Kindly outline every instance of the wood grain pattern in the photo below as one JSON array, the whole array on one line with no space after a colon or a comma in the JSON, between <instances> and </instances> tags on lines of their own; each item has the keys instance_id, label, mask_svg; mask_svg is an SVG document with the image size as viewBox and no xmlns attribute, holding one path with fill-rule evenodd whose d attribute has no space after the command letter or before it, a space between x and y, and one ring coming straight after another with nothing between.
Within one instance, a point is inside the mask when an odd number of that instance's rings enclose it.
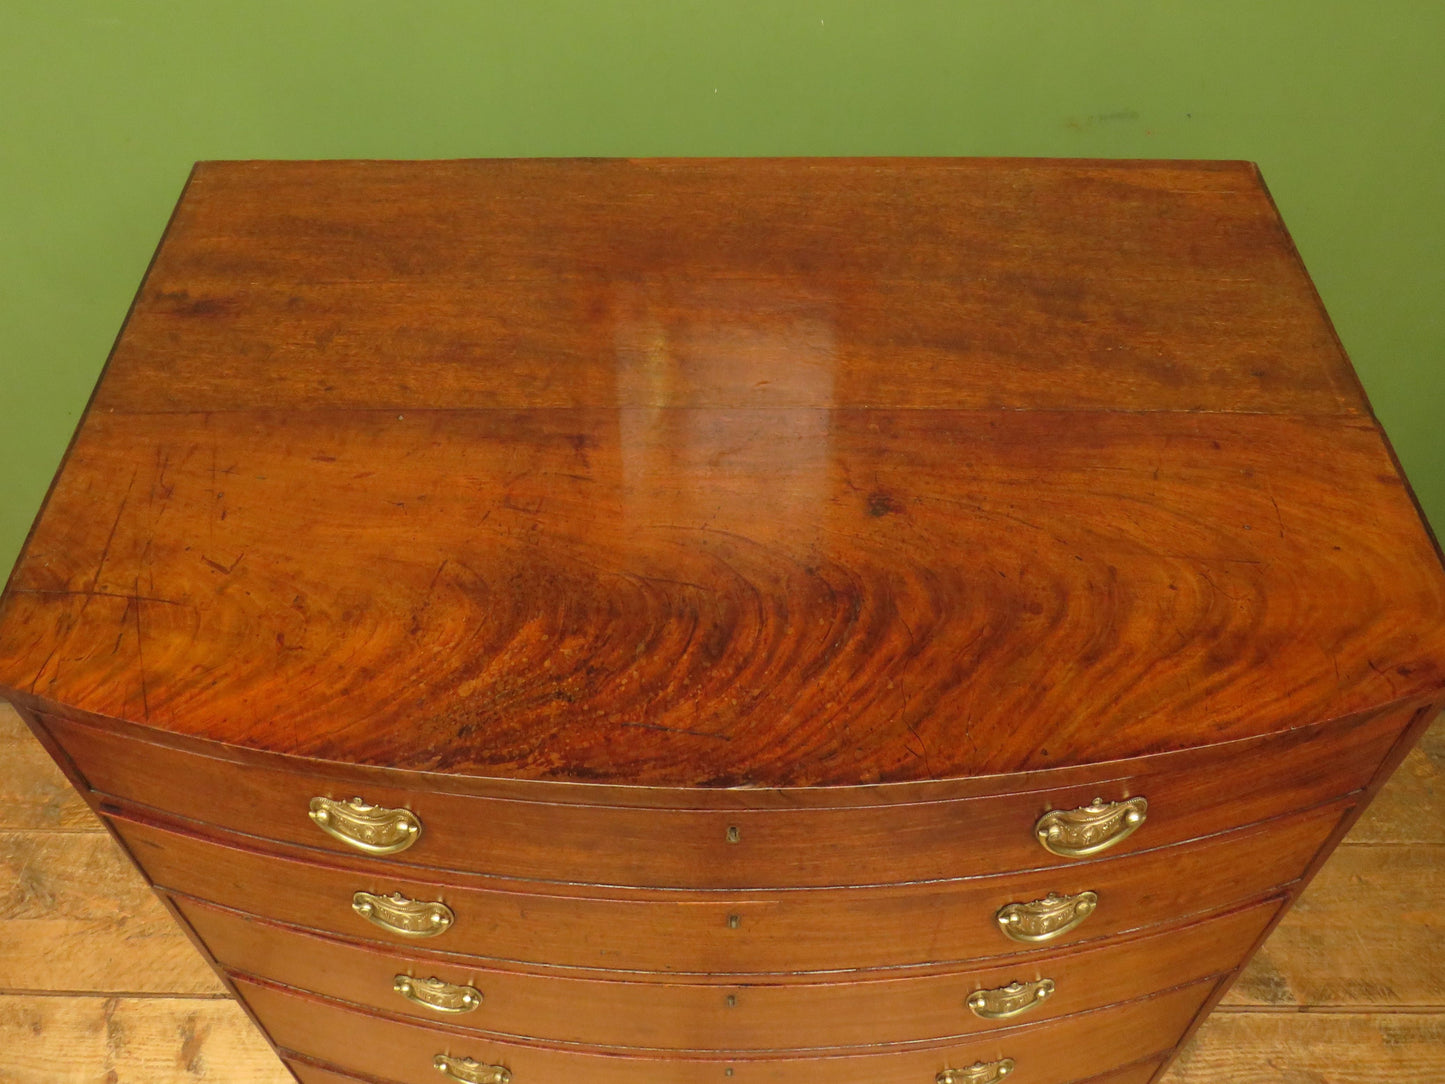
<instances>
[{"instance_id":1,"label":"wood grain pattern","mask_svg":"<svg viewBox=\"0 0 1445 1084\"><path fill-rule=\"evenodd\" d=\"M1264 971L1244 979L1231 998L1258 986L1272 998L1236 1025L1228 1002L1216 1013L1186 1054L1187 1080L1167 1077L1159 1084L1234 1084L1253 1067L1266 1066L1276 1076L1310 1064L1298 1084L1356 1084L1344 1074L1359 1066L1357 1078L1397 1081L1409 1079L1396 1074L1397 1046L1380 1040L1386 1032L1419 1051L1414 1013L1394 1011L1372 1000L1382 992L1401 993L1401 981L1411 982L1403 997L1424 997L1439 969L1420 962L1438 958L1444 924L1437 891L1422 908L1415 886L1384 875L1369 894L1378 913L1398 915L1398 921L1380 929L1401 934L1375 940L1367 974L1393 976L1389 985L1340 977L1330 983L1338 1006L1353 1012L1302 1016L1298 1009L1313 1007L1311 972L1344 977L1338 958L1361 959L1350 947L1356 934L1341 923L1331 923L1332 935L1309 954L1273 967L1292 976L1283 984ZM1368 856L1395 843L1416 843L1421 824L1433 829L1445 820L1438 788L1418 786L1422 777L1429 779L1445 741L1445 717L1441 717L1336 854L1302 900L1300 907L1346 914L1351 907L1350 885L1377 865ZM0 1079L7 1084L52 1084L56 1065L69 1064L74 1076L62 1084L99 1084L106 1079L106 1054L102 1051L64 1063L77 1048L64 1028L32 1029L33 1018L7 1016L20 1040L0 1042ZM129 1031L143 1065L174 1063L185 1034L174 1026L172 998L127 999L127 1013L139 1020ZM133 923L123 892L112 891L113 906L94 910L94 921L55 932L43 951L62 960L83 955L95 938L119 938L109 930ZM132 990L136 981L125 954L97 954L111 965L99 988L109 991ZM52 850L33 852L63 869L83 865L67 849L89 846L84 838L69 832ZM93 880L102 884L127 877L139 885L140 877L112 850L111 869L99 868ZM1 961L24 947L28 939L4 932L11 919L0 917ZM1293 937L1294 918L1288 916L1275 935L1280 942ZM78 996L43 999L102 1004L104 999ZM1378 808L1408 812L1407 817L1371 817ZM9 780L16 760L0 762L0 780ZM1433 851L1434 878L1445 865L1445 852ZM67 1019L87 1019L90 1007L64 1011ZM1445 1014L1445 1000L1415 1005ZM1312 1051L1328 1049L1332 1064L1322 1065ZM1270 941L1261 960L1276 960L1280 955ZM48 1075L33 1075L37 1065L49 1066ZM1146 1075L1118 1084L1144 1084ZM135 1084L152 1084L149 1078L131 1078ZM334 1080L311 1071L316 1082ZM272 1078L258 1077L255 1084L272 1084ZM232 1078L219 1076L216 1084L229 1084ZM34 739L21 735L21 747Z\"/></svg>"},{"instance_id":2,"label":"wood grain pattern","mask_svg":"<svg viewBox=\"0 0 1445 1084\"><path fill-rule=\"evenodd\" d=\"M99 410L228 410L271 406L385 409L746 405L1126 408L1360 413L1360 392L1253 166L1236 162L1165 163L954 160L712 160L698 161L564 161L204 163L197 167L96 403ZM653 362L660 350L678 361L662 387ZM778 373L778 355L789 354L791 373Z\"/></svg>"},{"instance_id":3,"label":"wood grain pattern","mask_svg":"<svg viewBox=\"0 0 1445 1084\"><path fill-rule=\"evenodd\" d=\"M1158 1084L1222 1084L1258 1080L1279 1084L1354 1084L1363 1080L1385 1084L1424 1084L1445 1079L1445 1011L1419 1013L1225 1013L1215 1013Z\"/></svg>"},{"instance_id":4,"label":"wood grain pattern","mask_svg":"<svg viewBox=\"0 0 1445 1084\"><path fill-rule=\"evenodd\" d=\"M1095 762L1271 732L1423 694L1445 681L1445 578L1409 500L1374 431L1273 417L1017 414L983 419L925 411L834 414L822 430L783 411L717 419L689 438L687 411L658 417L654 467L645 435L635 468L615 418L459 415L91 417L0 609L0 678L44 699L241 745L336 760L488 775L660 785L804 786L943 778ZM1314 466L1327 458L1336 469L1325 487Z\"/></svg>"},{"instance_id":5,"label":"wood grain pattern","mask_svg":"<svg viewBox=\"0 0 1445 1084\"><path fill-rule=\"evenodd\" d=\"M301 1084L368 1084L376 1078L366 1078L338 1072L333 1069L318 1064L313 1061L291 1058L287 1062ZM1149 1084L1157 1070L1157 1062L1144 1063L1078 1083L1083 1084Z\"/></svg>"},{"instance_id":6,"label":"wood grain pattern","mask_svg":"<svg viewBox=\"0 0 1445 1084\"><path fill-rule=\"evenodd\" d=\"M0 832L0 991L223 994L218 980L111 838L102 832Z\"/></svg>"},{"instance_id":7,"label":"wood grain pattern","mask_svg":"<svg viewBox=\"0 0 1445 1084\"><path fill-rule=\"evenodd\" d=\"M757 974L934 965L1023 953L1030 947L1010 940L999 930L993 916L1005 903L1038 900L1050 893L1097 892L1101 903L1082 925L1047 943L1053 949L1169 923L1252 900L1299 878L1349 807L1349 800L1193 843L1052 870L870 889L801 889L767 892L608 890L573 885L562 889L451 874L445 880L412 881L379 864L331 858L320 861L239 847L237 837L191 835L117 815L109 819L155 884L210 902L347 938L413 946L416 941L379 928L356 914L349 905L356 890L447 903L457 920L427 947L465 956L569 967L685 973Z\"/></svg>"},{"instance_id":8,"label":"wood grain pattern","mask_svg":"<svg viewBox=\"0 0 1445 1084\"><path fill-rule=\"evenodd\" d=\"M1181 988L1153 998L1035 1025L1025 1025L957 1042L923 1047L877 1047L869 1053L806 1057L756 1054L738 1057L627 1054L505 1041L361 1013L283 988L240 980L237 988L260 1017L272 1021L272 1035L280 1047L336 1066L410 1084L431 1084L437 1077L431 1059L440 1052L508 1066L516 1080L584 1080L598 1084L714 1084L733 1066L733 1078L765 1084L815 1084L820 1078L838 1084L874 1084L879 1080L928 1080L941 1069L1013 1057L1031 1084L1067 1084L1159 1054L1153 1045L1159 1037L1178 1033L1212 987L1210 982Z\"/></svg>"},{"instance_id":9,"label":"wood grain pattern","mask_svg":"<svg viewBox=\"0 0 1445 1084\"><path fill-rule=\"evenodd\" d=\"M0 832L21 829L43 829L99 832L103 829L85 802L31 735L26 725L8 703L0 700Z\"/></svg>"},{"instance_id":10,"label":"wood grain pattern","mask_svg":"<svg viewBox=\"0 0 1445 1084\"><path fill-rule=\"evenodd\" d=\"M353 888L447 899L458 912L448 951L580 968L745 975L944 965L1014 952L990 920L1000 902L1093 887L1102 905L1065 943L1090 944L1273 892L1320 862L1404 751L1402 720L1439 706L1445 686L1445 568L1256 171L1243 163L779 161L210 164L197 168L0 605L0 692L28 718L56 712L238 765L288 753L348 781L405 769L444 792L587 806L632 793L641 819L735 795L762 823L795 800L815 813L841 792L881 823L907 804L1126 778L1165 757L1236 756L1246 817L1264 815L1269 757L1336 794L1361 769L1375 784L1315 811L1168 847L1008 875L882 867L866 887L649 888L496 878L358 860L225 832L172 811L162 788L144 806L100 805L157 881L199 897L376 941L347 905ZM1059 1082L1154 1055L1217 995L1196 989L1097 1011L1086 1034L1075 1016L1037 1025L1059 1051L1041 1072ZM360 1063L366 1017L246 979L247 998L308 1053L409 1081L431 1076L429 1060L380 1063L422 1043L415 1023L376 1024L396 1041ZM1348 912L1323 908L1244 988L1259 997L1356 997L1343 970L1306 995L1289 990L1320 929L1350 930ZM46 888L31 856L68 837L65 808L41 803L18 816L55 819L62 830L12 832L18 923ZM1380 712L1383 745L1337 749L1340 774L1320 773L1296 738ZM1432 888L1430 826L1393 858ZM656 1065L609 1058L585 1063L598 1079L647 1079ZM805 1062L750 1057L756 1080L804 1080ZM1432 988L1349 967L1402 1005ZM528 1066L566 1068L568 1059L512 1043ZM70 759L43 728L37 735L79 786ZM720 1068L695 1057L680 1081Z\"/></svg>"},{"instance_id":11,"label":"wood grain pattern","mask_svg":"<svg viewBox=\"0 0 1445 1084\"><path fill-rule=\"evenodd\" d=\"M5 1084L291 1084L292 1079L238 1005L228 999L52 997L0 994L0 1080Z\"/></svg>"},{"instance_id":12,"label":"wood grain pattern","mask_svg":"<svg viewBox=\"0 0 1445 1084\"><path fill-rule=\"evenodd\" d=\"M1445 845L1445 716L1441 716L1426 732L1417 747L1411 751L1399 769L1351 831L1348 842L1359 844L1376 843Z\"/></svg>"},{"instance_id":13,"label":"wood grain pattern","mask_svg":"<svg viewBox=\"0 0 1445 1084\"><path fill-rule=\"evenodd\" d=\"M784 888L901 883L1070 865L1077 860L1050 854L1035 839L1034 824L1049 809L1076 809L1098 797L1115 801L1142 794L1149 802L1146 826L1106 852L1110 857L1196 838L1320 804L1365 786L1411 714L1390 713L1307 728L1251 743L1246 750L1231 745L1096 769L1097 779L1067 787L1014 792L1019 776L994 777L977 784L1000 793L954 800L907 801L914 787L835 791L790 800L783 808L752 809L757 792L704 791L712 808L694 809L544 801L438 793L429 789L434 775L388 771L381 780L293 757L254 758L246 763L179 750L46 715L44 725L96 791L159 811L241 833L356 857L357 850L323 833L306 814L317 794L343 801L357 794L373 804L412 810L424 827L416 844L386 860L403 875L424 879L429 868L574 884L694 888Z\"/></svg>"},{"instance_id":14,"label":"wood grain pattern","mask_svg":"<svg viewBox=\"0 0 1445 1084\"><path fill-rule=\"evenodd\" d=\"M271 751L481 776L683 787L805 787L939 779L1086 763L1269 733L1438 693L1445 685L1445 573L1256 173L1244 164L799 162L222 164L198 169L0 608L0 683L13 696Z\"/></svg>"},{"instance_id":15,"label":"wood grain pattern","mask_svg":"<svg viewBox=\"0 0 1445 1084\"><path fill-rule=\"evenodd\" d=\"M505 1036L618 1047L738 1051L842 1047L942 1039L1043 1020L1126 1001L1230 971L1259 936L1281 902L1277 898L1239 911L1132 940L957 972L935 969L923 975L829 976L810 982L783 975L766 982L729 983L717 975L683 983L638 973L606 979L487 967L423 953L427 946L385 951L283 927L181 898L178 907L220 962L234 971L390 1014ZM407 1001L392 990L398 973L474 987L484 998L479 1008L465 1015L445 1016ZM1044 978L1055 983L1052 996L1018 1017L1003 1022L982 1019L964 1008L974 992Z\"/></svg>"},{"instance_id":16,"label":"wood grain pattern","mask_svg":"<svg viewBox=\"0 0 1445 1084\"><path fill-rule=\"evenodd\" d=\"M293 1057L286 1062L302 1084L368 1084L376 1078L356 1076L339 1072L311 1061ZM1149 1084L1157 1070L1157 1061L1136 1065L1119 1071L1077 1082L1077 1084Z\"/></svg>"},{"instance_id":17,"label":"wood grain pattern","mask_svg":"<svg viewBox=\"0 0 1445 1084\"><path fill-rule=\"evenodd\" d=\"M1434 845L1367 846L1348 843L1339 849L1259 952L1224 1001L1224 1005L1402 1008L1445 1005L1445 923L1439 903L1445 899L1445 847Z\"/></svg>"}]
</instances>

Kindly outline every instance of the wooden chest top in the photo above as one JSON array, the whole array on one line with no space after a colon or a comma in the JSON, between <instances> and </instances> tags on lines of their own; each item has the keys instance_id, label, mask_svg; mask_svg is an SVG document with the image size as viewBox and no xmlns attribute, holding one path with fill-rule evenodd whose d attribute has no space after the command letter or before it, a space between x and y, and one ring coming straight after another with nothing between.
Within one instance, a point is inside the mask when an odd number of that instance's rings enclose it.
<instances>
[{"instance_id":1,"label":"wooden chest top","mask_svg":"<svg viewBox=\"0 0 1445 1084\"><path fill-rule=\"evenodd\" d=\"M917 160L204 163L195 170L0 605L0 684L17 700L278 753L472 776L687 787L836 785L920 781L1084 764L1261 735L1419 697L1445 688L1445 573L1410 495L1256 170L1246 163Z\"/></svg>"}]
</instances>

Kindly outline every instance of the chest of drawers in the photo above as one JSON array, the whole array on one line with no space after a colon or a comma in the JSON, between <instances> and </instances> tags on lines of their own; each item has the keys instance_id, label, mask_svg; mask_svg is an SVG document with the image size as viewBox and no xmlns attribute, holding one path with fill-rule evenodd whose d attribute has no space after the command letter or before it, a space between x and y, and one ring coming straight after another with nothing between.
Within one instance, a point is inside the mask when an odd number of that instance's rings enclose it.
<instances>
[{"instance_id":1,"label":"chest of drawers","mask_svg":"<svg viewBox=\"0 0 1445 1084\"><path fill-rule=\"evenodd\" d=\"M0 605L0 686L203 948L302 1083L641 1084L1146 1084L1203 1016L1445 700L1445 577L1437 551L1256 171L1242 163L764 160L216 163L196 167Z\"/></svg>"}]
</instances>

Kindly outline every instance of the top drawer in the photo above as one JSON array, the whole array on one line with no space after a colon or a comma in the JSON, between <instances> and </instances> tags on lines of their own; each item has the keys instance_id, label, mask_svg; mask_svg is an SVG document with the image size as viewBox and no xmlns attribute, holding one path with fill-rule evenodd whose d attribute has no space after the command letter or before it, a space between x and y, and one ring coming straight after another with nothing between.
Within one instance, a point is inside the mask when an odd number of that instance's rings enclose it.
<instances>
[{"instance_id":1,"label":"top drawer","mask_svg":"<svg viewBox=\"0 0 1445 1084\"><path fill-rule=\"evenodd\" d=\"M1131 834L1121 815L1140 807L1118 805L1114 819L1083 835L1084 850L1095 836L1111 854L1184 841L1318 804L1365 786L1409 717L1396 711L1367 719L1328 724L1276 738L1101 767L1098 780L1054 788L940 800L906 801L910 788L862 788L828 792L805 808L749 808L751 791L719 791L705 796L711 807L667 808L553 802L412 789L413 773L356 771L298 758L267 756L257 765L186 751L54 717L43 721L94 790L172 814L259 837L354 855L386 851L379 861L524 879L632 887L711 888L821 887L915 882L1041 868L1072 862L1039 842L1044 813L1145 798L1144 824ZM357 815L348 802L355 797L376 809ZM384 819L386 810L409 812L400 820ZM880 792L903 799L877 805Z\"/></svg>"}]
</instances>

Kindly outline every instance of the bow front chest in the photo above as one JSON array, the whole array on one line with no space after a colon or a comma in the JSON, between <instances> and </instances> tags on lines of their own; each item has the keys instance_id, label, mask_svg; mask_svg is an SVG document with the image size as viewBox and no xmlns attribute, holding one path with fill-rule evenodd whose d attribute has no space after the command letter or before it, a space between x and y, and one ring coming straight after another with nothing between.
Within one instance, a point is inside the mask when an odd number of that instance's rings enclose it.
<instances>
[{"instance_id":1,"label":"bow front chest","mask_svg":"<svg viewBox=\"0 0 1445 1084\"><path fill-rule=\"evenodd\" d=\"M0 605L0 692L13 702L197 940L302 1084L997 1084L1147 1084L1206 1013L1445 699L1445 578L1437 551L1255 168L1243 163L918 160L202 163L192 175Z\"/></svg>"}]
</instances>

